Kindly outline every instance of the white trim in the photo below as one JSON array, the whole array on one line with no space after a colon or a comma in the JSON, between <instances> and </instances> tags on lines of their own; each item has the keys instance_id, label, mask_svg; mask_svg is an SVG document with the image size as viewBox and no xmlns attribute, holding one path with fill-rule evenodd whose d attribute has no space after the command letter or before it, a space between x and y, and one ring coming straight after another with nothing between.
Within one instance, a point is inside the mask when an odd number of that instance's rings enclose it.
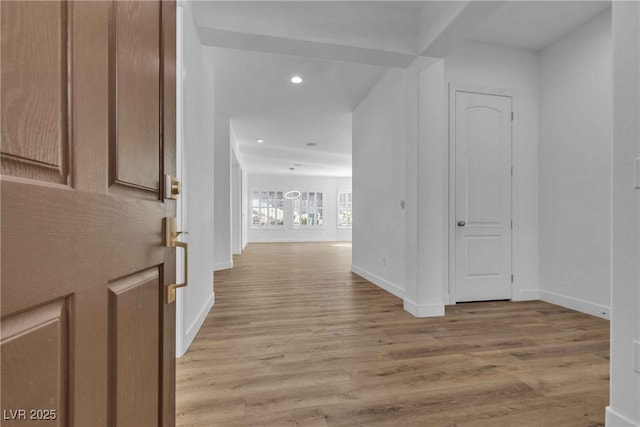
<instances>
[{"instance_id":1,"label":"white trim","mask_svg":"<svg viewBox=\"0 0 640 427\"><path fill-rule=\"evenodd\" d=\"M456 304L451 302L450 294L448 292L444 292L446 293L443 293L443 301L444 305L454 305Z\"/></svg>"},{"instance_id":2,"label":"white trim","mask_svg":"<svg viewBox=\"0 0 640 427\"><path fill-rule=\"evenodd\" d=\"M445 209L448 210L446 227L448 239L448 304L456 304L455 243L456 234L455 201L455 147L453 139L455 120L455 93L459 91L498 96L510 97L512 112L517 113L517 91L512 89L491 88L474 85L461 84L449 82L449 91L447 103L448 107L448 132L447 136L448 154L448 192L448 201ZM511 166L515 169L511 179L511 219L513 223L513 228L511 232L511 274L515 274L515 260L517 256L519 223L517 219L518 207L518 195L516 159L516 152L518 137L518 121L513 119L511 130ZM511 291L512 299L517 299L518 291L517 282L513 281L511 285Z\"/></svg>"},{"instance_id":3,"label":"white trim","mask_svg":"<svg viewBox=\"0 0 640 427\"><path fill-rule=\"evenodd\" d=\"M215 302L215 293L212 293L196 318L186 331L186 335L184 341L184 345L177 354L177 357L182 357L186 352L198 333Z\"/></svg>"},{"instance_id":4,"label":"white trim","mask_svg":"<svg viewBox=\"0 0 640 427\"><path fill-rule=\"evenodd\" d=\"M218 263L214 264L214 271L224 270L233 268L233 262L232 260L227 262L222 263Z\"/></svg>"},{"instance_id":5,"label":"white trim","mask_svg":"<svg viewBox=\"0 0 640 427\"><path fill-rule=\"evenodd\" d=\"M231 202L230 206L231 220L231 248L232 255L240 255L242 251L242 237L243 219L242 202L243 198L242 191L242 170L237 155L234 151L231 156L235 156L236 162L231 161Z\"/></svg>"},{"instance_id":6,"label":"white trim","mask_svg":"<svg viewBox=\"0 0 640 427\"><path fill-rule=\"evenodd\" d=\"M367 280L373 284L392 294L397 297L402 299L404 298L405 290L398 286L378 276L363 269L352 264L351 267L351 271Z\"/></svg>"},{"instance_id":7,"label":"white trim","mask_svg":"<svg viewBox=\"0 0 640 427\"><path fill-rule=\"evenodd\" d=\"M243 155L240 148L238 139L232 121L230 121L230 132L233 136L230 141L231 145L232 155L235 155L236 159L238 162L241 169L245 169L245 165Z\"/></svg>"},{"instance_id":8,"label":"white trim","mask_svg":"<svg viewBox=\"0 0 640 427\"><path fill-rule=\"evenodd\" d=\"M445 304L432 304L418 305L408 299L404 299L404 310L412 314L413 316L421 318L426 317L437 317L445 315Z\"/></svg>"},{"instance_id":9,"label":"white trim","mask_svg":"<svg viewBox=\"0 0 640 427\"><path fill-rule=\"evenodd\" d=\"M540 293L538 289L528 289L524 290L520 290L517 294L516 298L514 298L514 300L521 301L526 301L539 300L540 298Z\"/></svg>"},{"instance_id":10,"label":"white trim","mask_svg":"<svg viewBox=\"0 0 640 427\"><path fill-rule=\"evenodd\" d=\"M447 220L445 223L448 248L447 258L448 264L448 282L449 304L456 304L455 261L455 229L453 228L455 223L455 148L453 141L455 110L455 104L454 102L456 89L452 83L448 83L447 106L447 147L448 161L446 165L447 173L447 184L448 186L446 194L448 198L446 206L447 214Z\"/></svg>"},{"instance_id":11,"label":"white trim","mask_svg":"<svg viewBox=\"0 0 640 427\"><path fill-rule=\"evenodd\" d=\"M617 413L609 406L606 407L605 424L606 427L640 427L640 424L635 423L629 419Z\"/></svg>"},{"instance_id":12,"label":"white trim","mask_svg":"<svg viewBox=\"0 0 640 427\"><path fill-rule=\"evenodd\" d=\"M186 178L186 161L184 153L184 105L183 70L184 64L183 41L184 34L183 25L184 13L182 4L179 4L176 9L176 130L176 178L182 183L182 191L176 203L176 220L180 230L184 230L188 229L187 222L187 201L186 196L188 189L188 184ZM175 302L176 306L176 354L179 358L185 352L188 346L185 345L186 335L184 325L184 301L179 292ZM181 251L176 251L176 279L184 277L184 256Z\"/></svg>"},{"instance_id":13,"label":"white trim","mask_svg":"<svg viewBox=\"0 0 640 427\"><path fill-rule=\"evenodd\" d=\"M583 300L543 290L539 290L540 300L584 313L609 320L610 318L610 307L605 306L593 303Z\"/></svg>"}]
</instances>

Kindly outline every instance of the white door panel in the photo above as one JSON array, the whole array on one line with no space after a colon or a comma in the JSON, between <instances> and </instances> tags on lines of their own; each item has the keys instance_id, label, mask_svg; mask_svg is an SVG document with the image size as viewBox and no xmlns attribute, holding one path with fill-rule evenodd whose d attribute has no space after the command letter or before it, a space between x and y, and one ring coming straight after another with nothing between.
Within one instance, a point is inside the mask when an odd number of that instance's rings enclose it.
<instances>
[{"instance_id":1,"label":"white door panel","mask_svg":"<svg viewBox=\"0 0 640 427\"><path fill-rule=\"evenodd\" d=\"M454 140L455 153L455 298L457 302L511 298L511 129L512 97L455 91Z\"/></svg>"}]
</instances>

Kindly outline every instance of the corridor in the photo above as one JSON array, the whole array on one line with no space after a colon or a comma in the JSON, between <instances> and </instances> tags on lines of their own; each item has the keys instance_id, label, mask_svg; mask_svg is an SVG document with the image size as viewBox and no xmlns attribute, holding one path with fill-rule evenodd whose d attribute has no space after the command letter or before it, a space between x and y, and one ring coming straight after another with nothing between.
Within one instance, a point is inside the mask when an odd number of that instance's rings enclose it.
<instances>
[{"instance_id":1,"label":"corridor","mask_svg":"<svg viewBox=\"0 0 640 427\"><path fill-rule=\"evenodd\" d=\"M242 255L234 258L234 269L215 272L216 309L211 312L186 355L177 361L177 426L255 427L426 426L604 426L604 410L608 400L609 360L609 321L539 301L470 303L447 306L446 317L417 319L402 309L402 301L351 272L351 243L250 243Z\"/></svg>"}]
</instances>

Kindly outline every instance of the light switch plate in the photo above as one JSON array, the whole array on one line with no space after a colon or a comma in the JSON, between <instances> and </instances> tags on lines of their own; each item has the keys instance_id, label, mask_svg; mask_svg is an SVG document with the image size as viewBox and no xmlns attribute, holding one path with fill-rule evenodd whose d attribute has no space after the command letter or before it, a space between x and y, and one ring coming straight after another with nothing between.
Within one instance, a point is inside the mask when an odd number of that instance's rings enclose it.
<instances>
[{"instance_id":1,"label":"light switch plate","mask_svg":"<svg viewBox=\"0 0 640 427\"><path fill-rule=\"evenodd\" d=\"M640 158L636 158L634 162L634 188L636 189L640 189Z\"/></svg>"},{"instance_id":2,"label":"light switch plate","mask_svg":"<svg viewBox=\"0 0 640 427\"><path fill-rule=\"evenodd\" d=\"M633 368L635 372L640 373L640 341L634 341L633 344Z\"/></svg>"}]
</instances>

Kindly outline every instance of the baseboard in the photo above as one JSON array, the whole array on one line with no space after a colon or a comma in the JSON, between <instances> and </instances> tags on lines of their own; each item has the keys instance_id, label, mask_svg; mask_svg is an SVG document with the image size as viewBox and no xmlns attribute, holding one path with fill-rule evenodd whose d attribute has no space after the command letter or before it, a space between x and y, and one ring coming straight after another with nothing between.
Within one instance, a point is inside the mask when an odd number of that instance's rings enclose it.
<instances>
[{"instance_id":1,"label":"baseboard","mask_svg":"<svg viewBox=\"0 0 640 427\"><path fill-rule=\"evenodd\" d=\"M308 238L301 237L303 238L263 238L255 238L251 239L248 243L305 243L328 242L351 242L353 239L340 239L336 237Z\"/></svg>"},{"instance_id":2,"label":"baseboard","mask_svg":"<svg viewBox=\"0 0 640 427\"><path fill-rule=\"evenodd\" d=\"M538 289L526 289L524 290L520 290L517 299L513 299L516 301L530 301L539 300L540 298L540 293Z\"/></svg>"},{"instance_id":3,"label":"baseboard","mask_svg":"<svg viewBox=\"0 0 640 427\"><path fill-rule=\"evenodd\" d=\"M378 276L363 269L352 264L351 271L388 292L402 299L404 298L404 289Z\"/></svg>"},{"instance_id":4,"label":"baseboard","mask_svg":"<svg viewBox=\"0 0 640 427\"><path fill-rule=\"evenodd\" d=\"M196 318L188 328L184 337L182 352L176 356L181 358L187 351L202 326L215 302L215 294L213 292L201 310Z\"/></svg>"},{"instance_id":5,"label":"baseboard","mask_svg":"<svg viewBox=\"0 0 640 427\"><path fill-rule=\"evenodd\" d=\"M539 292L540 300L591 315L609 320L610 318L610 307L608 307L579 299L547 291L541 290Z\"/></svg>"},{"instance_id":6,"label":"baseboard","mask_svg":"<svg viewBox=\"0 0 640 427\"><path fill-rule=\"evenodd\" d=\"M214 264L214 271L224 270L233 268L233 261L231 261L224 263L220 263Z\"/></svg>"},{"instance_id":7,"label":"baseboard","mask_svg":"<svg viewBox=\"0 0 640 427\"><path fill-rule=\"evenodd\" d=\"M640 424L637 424L625 417L619 414L612 410L610 406L606 406L605 425L607 427L640 427Z\"/></svg>"},{"instance_id":8,"label":"baseboard","mask_svg":"<svg viewBox=\"0 0 640 427\"><path fill-rule=\"evenodd\" d=\"M408 299L404 299L404 309L416 317L422 318L423 317L436 317L445 315L445 304L430 304L418 305Z\"/></svg>"},{"instance_id":9,"label":"baseboard","mask_svg":"<svg viewBox=\"0 0 640 427\"><path fill-rule=\"evenodd\" d=\"M449 293L448 292L444 292L446 293L443 293L443 301L444 305L453 305L453 303L451 303L451 298Z\"/></svg>"}]
</instances>

